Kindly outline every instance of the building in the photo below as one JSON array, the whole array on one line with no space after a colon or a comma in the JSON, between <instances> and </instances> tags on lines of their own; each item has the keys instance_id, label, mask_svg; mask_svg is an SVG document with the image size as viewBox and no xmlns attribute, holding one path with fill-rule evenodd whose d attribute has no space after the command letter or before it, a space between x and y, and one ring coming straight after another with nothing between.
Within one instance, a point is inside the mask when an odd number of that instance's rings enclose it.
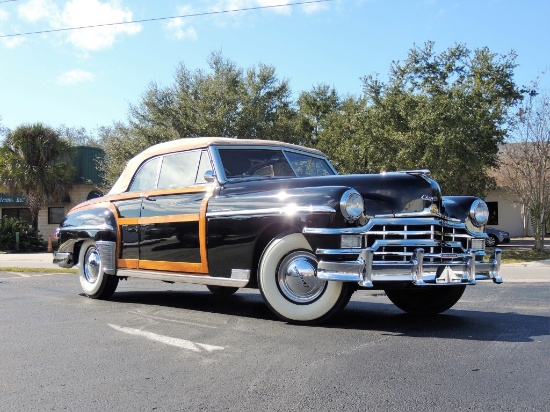
<instances>
[{"instance_id":1,"label":"building","mask_svg":"<svg viewBox=\"0 0 550 412\"><path fill-rule=\"evenodd\" d=\"M67 212L75 205L82 202L103 195L100 188L103 182L99 171L97 165L104 157L104 153L102 149L93 147L83 146L77 146L74 162L76 170L74 183L69 195L62 203L45 205L40 211L38 217L38 229L45 241L54 233L59 224ZM30 224L32 224L30 213L24 197L20 196L14 196L4 193L0 193L0 208L2 217L8 216L18 218L26 221Z\"/></svg>"},{"instance_id":2,"label":"building","mask_svg":"<svg viewBox=\"0 0 550 412\"><path fill-rule=\"evenodd\" d=\"M489 226L509 232L511 237L524 237L524 218L522 214L523 207L515 196L508 192L502 189L497 189L493 191L484 199L489 208L490 215L488 225ZM528 217L526 217L527 221L525 225L528 229L527 236L532 236L532 228L528 221Z\"/></svg>"},{"instance_id":3,"label":"building","mask_svg":"<svg viewBox=\"0 0 550 412\"><path fill-rule=\"evenodd\" d=\"M534 233L529 214L516 196L500 188L490 193L484 200L488 204L490 215L488 225L489 226L509 232L511 237L532 237ZM550 236L550 215L546 220L545 229L546 231L545 236Z\"/></svg>"}]
</instances>

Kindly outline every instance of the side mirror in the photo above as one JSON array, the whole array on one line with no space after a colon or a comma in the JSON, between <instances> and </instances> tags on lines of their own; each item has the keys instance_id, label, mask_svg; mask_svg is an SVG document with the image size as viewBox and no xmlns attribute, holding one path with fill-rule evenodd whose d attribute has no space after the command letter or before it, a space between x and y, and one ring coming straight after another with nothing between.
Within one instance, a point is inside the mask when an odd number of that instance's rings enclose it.
<instances>
[{"instance_id":1,"label":"side mirror","mask_svg":"<svg viewBox=\"0 0 550 412\"><path fill-rule=\"evenodd\" d=\"M216 180L216 176L213 170L207 170L204 175L204 180L209 183L215 182Z\"/></svg>"}]
</instances>

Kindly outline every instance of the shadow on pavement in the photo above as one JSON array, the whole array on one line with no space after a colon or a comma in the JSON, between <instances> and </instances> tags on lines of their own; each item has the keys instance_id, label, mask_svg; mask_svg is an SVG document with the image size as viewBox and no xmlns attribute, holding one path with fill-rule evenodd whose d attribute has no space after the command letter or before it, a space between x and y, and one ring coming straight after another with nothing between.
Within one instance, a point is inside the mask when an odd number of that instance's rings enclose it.
<instances>
[{"instance_id":1,"label":"shadow on pavement","mask_svg":"<svg viewBox=\"0 0 550 412\"><path fill-rule=\"evenodd\" d=\"M355 301L352 300L343 311L333 317L327 322L312 327L318 328L352 330L378 331L384 335L403 337L423 337L488 342L534 342L534 337L550 335L550 316L527 315L511 312L501 313L488 311L460 310L451 309L443 314L430 316L421 316L405 314L388 301L379 303ZM114 294L110 301L114 304L139 304L165 307L268 321L280 322L263 301L259 293L240 292L229 296L214 295L209 292L195 291L122 291ZM291 324L285 325L289 327L305 327Z\"/></svg>"}]
</instances>

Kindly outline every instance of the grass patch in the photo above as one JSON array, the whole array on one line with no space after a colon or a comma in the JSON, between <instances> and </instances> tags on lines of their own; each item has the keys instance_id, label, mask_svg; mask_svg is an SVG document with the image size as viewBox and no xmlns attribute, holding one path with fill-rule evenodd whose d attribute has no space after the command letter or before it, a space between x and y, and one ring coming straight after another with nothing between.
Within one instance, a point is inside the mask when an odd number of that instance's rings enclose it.
<instances>
[{"instance_id":1,"label":"grass patch","mask_svg":"<svg viewBox=\"0 0 550 412\"><path fill-rule=\"evenodd\" d=\"M524 250L504 250L502 254L502 263L517 263L533 261L545 260L550 259L550 251L538 251L531 249L526 249Z\"/></svg>"},{"instance_id":2,"label":"grass patch","mask_svg":"<svg viewBox=\"0 0 550 412\"><path fill-rule=\"evenodd\" d=\"M5 272L28 273L65 273L74 274L78 273L77 269L63 268L39 268L17 267L0 267L0 271Z\"/></svg>"}]
</instances>

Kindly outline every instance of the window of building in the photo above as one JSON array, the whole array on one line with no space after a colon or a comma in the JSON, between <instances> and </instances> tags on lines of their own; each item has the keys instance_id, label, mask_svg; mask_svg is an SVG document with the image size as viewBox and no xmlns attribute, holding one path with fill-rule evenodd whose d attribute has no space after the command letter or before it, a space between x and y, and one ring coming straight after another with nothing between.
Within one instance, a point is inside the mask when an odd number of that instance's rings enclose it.
<instances>
[{"instance_id":1,"label":"window of building","mask_svg":"<svg viewBox=\"0 0 550 412\"><path fill-rule=\"evenodd\" d=\"M48 210L48 224L60 224L64 217L65 213L64 208L62 207L49 207Z\"/></svg>"},{"instance_id":2,"label":"window of building","mask_svg":"<svg viewBox=\"0 0 550 412\"><path fill-rule=\"evenodd\" d=\"M489 210L489 214L488 225L498 225L498 202L486 202Z\"/></svg>"},{"instance_id":3,"label":"window of building","mask_svg":"<svg viewBox=\"0 0 550 412\"><path fill-rule=\"evenodd\" d=\"M31 225L32 223L30 211L28 208L2 208L2 218L6 217L10 217L25 221L27 224Z\"/></svg>"}]
</instances>

